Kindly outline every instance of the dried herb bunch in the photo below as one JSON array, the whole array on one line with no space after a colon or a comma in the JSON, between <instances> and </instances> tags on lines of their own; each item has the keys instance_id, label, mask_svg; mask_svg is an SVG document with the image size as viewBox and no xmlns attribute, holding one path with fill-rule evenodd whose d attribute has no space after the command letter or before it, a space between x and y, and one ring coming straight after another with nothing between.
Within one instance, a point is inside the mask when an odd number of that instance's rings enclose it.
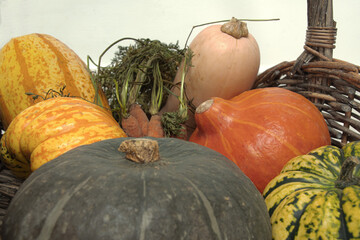
<instances>
[{"instance_id":1,"label":"dried herb bunch","mask_svg":"<svg viewBox=\"0 0 360 240\"><path fill-rule=\"evenodd\" d=\"M165 102L172 86L177 69L184 55L185 50L179 48L179 44L166 44L157 40L125 38L124 40L133 40L134 44L127 46L119 46L110 65L105 67L98 66L98 71L93 73L93 77L100 83L103 88L116 120L120 122L121 118L127 117L129 108L134 102L140 104L147 115L156 115ZM120 42L120 39L116 43Z\"/></svg>"}]
</instances>

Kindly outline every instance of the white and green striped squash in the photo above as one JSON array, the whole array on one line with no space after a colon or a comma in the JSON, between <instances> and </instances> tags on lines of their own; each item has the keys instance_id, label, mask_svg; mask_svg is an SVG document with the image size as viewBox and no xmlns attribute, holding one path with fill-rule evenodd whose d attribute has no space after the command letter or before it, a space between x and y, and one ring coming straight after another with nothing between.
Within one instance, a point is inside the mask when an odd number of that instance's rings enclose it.
<instances>
[{"instance_id":1,"label":"white and green striped squash","mask_svg":"<svg viewBox=\"0 0 360 240\"><path fill-rule=\"evenodd\" d=\"M360 239L360 167L359 163L360 155L360 141L349 143L342 148L331 146L324 146L316 149L310 152L306 155L302 155L294 158L285 165L280 174L269 182L264 191L263 194L271 219L272 231L273 239L324 239Z\"/></svg>"}]
</instances>

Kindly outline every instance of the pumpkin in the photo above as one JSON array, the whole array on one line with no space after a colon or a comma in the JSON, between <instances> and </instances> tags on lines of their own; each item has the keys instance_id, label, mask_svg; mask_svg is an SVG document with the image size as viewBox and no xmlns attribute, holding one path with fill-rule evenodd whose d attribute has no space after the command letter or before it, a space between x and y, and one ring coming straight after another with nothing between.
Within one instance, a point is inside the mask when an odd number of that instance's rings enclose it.
<instances>
[{"instance_id":1,"label":"pumpkin","mask_svg":"<svg viewBox=\"0 0 360 240\"><path fill-rule=\"evenodd\" d=\"M197 127L189 140L216 150L235 162L248 177L254 182L261 193L268 182L278 174L287 161L296 156L304 154L317 147L330 144L330 135L325 120L314 104L301 95L282 88L264 88L247 91L229 100L214 98L205 102L197 108L195 116Z\"/></svg>"},{"instance_id":2,"label":"pumpkin","mask_svg":"<svg viewBox=\"0 0 360 240\"><path fill-rule=\"evenodd\" d=\"M210 149L194 143L174 138L147 138L122 138L105 140L88 145L78 147L45 164L32 174L22 185L9 206L3 225L3 239L53 239L145 239L149 240L170 239L271 239L271 228L264 200L253 184L234 163L222 155ZM128 160L137 158L139 161ZM147 149L143 152L137 151Z\"/></svg>"},{"instance_id":3,"label":"pumpkin","mask_svg":"<svg viewBox=\"0 0 360 240\"><path fill-rule=\"evenodd\" d=\"M16 116L3 136L1 140L1 147L2 161L16 176L24 178L43 164L55 158L65 152L75 147L106 139L113 138L125 137L126 135L112 116L108 111L94 104L78 98L62 97L57 97L46 100L29 107Z\"/></svg>"},{"instance_id":4,"label":"pumpkin","mask_svg":"<svg viewBox=\"0 0 360 240\"><path fill-rule=\"evenodd\" d=\"M241 22L234 18L231 21L222 25L211 25L202 30L192 41L189 47L192 52L191 65L187 71L185 77L186 95L194 107L196 107L212 97L220 97L224 99L229 99L247 90L251 89L256 79L258 73L260 62L260 51L256 40L253 35L249 33L245 22ZM170 94L164 107L160 112L169 112L177 110L179 103L178 99L175 95ZM194 115L189 111L189 119L186 124L189 129L189 137L195 127ZM174 81L174 85L182 81L184 60L179 68ZM174 88L173 91L176 96L180 94L179 88Z\"/></svg>"},{"instance_id":5,"label":"pumpkin","mask_svg":"<svg viewBox=\"0 0 360 240\"><path fill-rule=\"evenodd\" d=\"M31 96L25 94L28 93L43 96L50 90L58 91L65 86L63 94L83 98L106 108L110 108L106 98L101 88L98 88L97 95L86 66L82 60L66 45L52 36L45 34L36 34L35 33L14 38L2 47L0 54L0 117L4 129L6 129L15 116L28 107L43 99L38 97L35 102ZM99 98L95 99L96 95Z\"/></svg>"},{"instance_id":6,"label":"pumpkin","mask_svg":"<svg viewBox=\"0 0 360 240\"><path fill-rule=\"evenodd\" d=\"M306 154L294 158L285 165L280 174L270 181L263 193L271 218L273 239L277 240L290 239L360 239L360 142L350 142L341 149L331 145L318 148Z\"/></svg>"}]
</instances>

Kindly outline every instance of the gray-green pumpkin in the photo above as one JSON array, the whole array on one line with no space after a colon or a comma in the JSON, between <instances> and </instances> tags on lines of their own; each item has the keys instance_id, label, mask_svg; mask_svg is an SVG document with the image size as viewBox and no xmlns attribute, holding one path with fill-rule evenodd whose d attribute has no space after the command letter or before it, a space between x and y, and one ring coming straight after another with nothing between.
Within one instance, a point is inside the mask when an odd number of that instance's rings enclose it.
<instances>
[{"instance_id":1,"label":"gray-green pumpkin","mask_svg":"<svg viewBox=\"0 0 360 240\"><path fill-rule=\"evenodd\" d=\"M47 163L30 175L20 188L10 205L4 221L2 236L3 240L30 239L68 239L98 240L103 239L141 239L152 240L201 239L207 240L216 239L230 240L235 239L271 239L271 226L264 199L253 184L234 163L215 151L197 144L177 139L167 138L155 139L158 143L160 160L148 163L138 163L127 159L124 152L117 150L123 141L133 141L139 139L119 138L99 142L74 149Z\"/></svg>"}]
</instances>

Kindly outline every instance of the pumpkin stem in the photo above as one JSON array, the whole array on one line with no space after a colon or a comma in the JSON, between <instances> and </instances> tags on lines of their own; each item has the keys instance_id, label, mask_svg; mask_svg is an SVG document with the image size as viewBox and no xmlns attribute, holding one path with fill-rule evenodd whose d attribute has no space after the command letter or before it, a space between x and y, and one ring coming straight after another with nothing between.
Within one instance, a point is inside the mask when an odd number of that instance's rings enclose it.
<instances>
[{"instance_id":1,"label":"pumpkin stem","mask_svg":"<svg viewBox=\"0 0 360 240\"><path fill-rule=\"evenodd\" d=\"M341 167L339 179L335 182L335 186L339 188L343 189L349 186L354 185L359 185L360 187L360 179L359 177L355 177L353 176L353 172L355 167L360 164L360 162L359 158L354 156L349 156L344 162Z\"/></svg>"},{"instance_id":2,"label":"pumpkin stem","mask_svg":"<svg viewBox=\"0 0 360 240\"><path fill-rule=\"evenodd\" d=\"M126 153L125 157L130 160L139 163L149 163L154 162L160 159L158 142L155 140L144 138L136 138L134 139L126 140L121 143L118 149L120 152L124 152Z\"/></svg>"},{"instance_id":3,"label":"pumpkin stem","mask_svg":"<svg viewBox=\"0 0 360 240\"><path fill-rule=\"evenodd\" d=\"M214 101L213 99L208 99L210 100L207 100L200 104L196 109L196 113L199 114L200 114L208 110L213 105Z\"/></svg>"},{"instance_id":4,"label":"pumpkin stem","mask_svg":"<svg viewBox=\"0 0 360 240\"><path fill-rule=\"evenodd\" d=\"M221 26L221 31L224 33L228 34L237 39L239 39L242 37L248 37L249 32L248 31L247 24L233 17L230 21L226 23Z\"/></svg>"}]
</instances>

